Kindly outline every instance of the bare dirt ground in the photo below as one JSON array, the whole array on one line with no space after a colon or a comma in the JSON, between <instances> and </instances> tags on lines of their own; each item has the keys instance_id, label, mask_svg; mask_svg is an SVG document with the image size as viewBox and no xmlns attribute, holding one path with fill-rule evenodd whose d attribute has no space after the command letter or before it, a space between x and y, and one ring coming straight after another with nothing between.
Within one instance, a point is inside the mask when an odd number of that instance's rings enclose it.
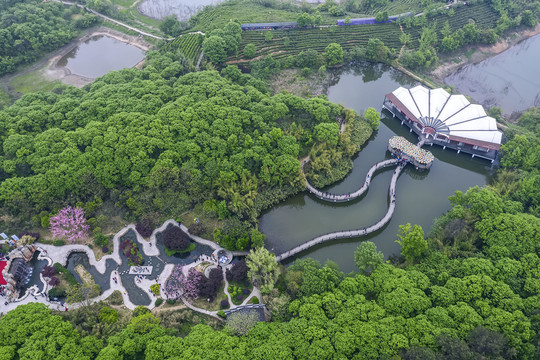
<instances>
[{"instance_id":1,"label":"bare dirt ground","mask_svg":"<svg viewBox=\"0 0 540 360\"><path fill-rule=\"evenodd\" d=\"M317 72L308 77L301 76L301 70L297 69L285 69L275 76L270 83L270 87L273 93L278 93L283 90L285 90L295 95L302 97L310 97L325 94L331 81L332 74L328 71L323 79Z\"/></svg>"},{"instance_id":2,"label":"bare dirt ground","mask_svg":"<svg viewBox=\"0 0 540 360\"><path fill-rule=\"evenodd\" d=\"M437 81L444 84L444 78L457 71L467 64L474 64L501 53L520 42L538 34L540 34L540 23L534 28L521 31L520 32L511 34L510 37L500 39L496 44L489 46L468 47L465 52L475 49L476 50L469 58L463 55L459 57L460 62L456 62L452 59L444 63L431 72L431 76Z\"/></svg>"}]
</instances>

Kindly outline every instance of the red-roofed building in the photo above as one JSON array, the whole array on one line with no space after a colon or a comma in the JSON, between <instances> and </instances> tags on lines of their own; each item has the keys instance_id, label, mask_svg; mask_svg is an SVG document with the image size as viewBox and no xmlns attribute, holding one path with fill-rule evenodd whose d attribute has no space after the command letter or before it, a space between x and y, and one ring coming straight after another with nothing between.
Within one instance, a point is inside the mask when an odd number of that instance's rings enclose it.
<instances>
[{"instance_id":1,"label":"red-roofed building","mask_svg":"<svg viewBox=\"0 0 540 360\"><path fill-rule=\"evenodd\" d=\"M2 272L4 269L7 263L7 261L0 261L0 285L6 285L7 283L2 274Z\"/></svg>"}]
</instances>

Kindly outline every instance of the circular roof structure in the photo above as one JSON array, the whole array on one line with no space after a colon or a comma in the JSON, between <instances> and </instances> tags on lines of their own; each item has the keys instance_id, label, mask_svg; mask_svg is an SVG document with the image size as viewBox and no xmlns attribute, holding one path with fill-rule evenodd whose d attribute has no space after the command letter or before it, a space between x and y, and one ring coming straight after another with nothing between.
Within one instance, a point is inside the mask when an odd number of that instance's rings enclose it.
<instances>
[{"instance_id":1,"label":"circular roof structure","mask_svg":"<svg viewBox=\"0 0 540 360\"><path fill-rule=\"evenodd\" d=\"M389 145L394 149L398 150L405 155L421 164L426 165L430 164L434 161L434 157L432 153L426 150L422 149L416 145L409 142L403 137L399 136L395 136L389 139Z\"/></svg>"},{"instance_id":2,"label":"circular roof structure","mask_svg":"<svg viewBox=\"0 0 540 360\"><path fill-rule=\"evenodd\" d=\"M456 141L484 147L496 150L500 148L502 133L497 129L496 120L488 116L482 106L477 104L472 104L462 95L451 95L443 89L429 89L420 85L410 89L400 87L387 96L406 116L420 125L424 133Z\"/></svg>"}]
</instances>

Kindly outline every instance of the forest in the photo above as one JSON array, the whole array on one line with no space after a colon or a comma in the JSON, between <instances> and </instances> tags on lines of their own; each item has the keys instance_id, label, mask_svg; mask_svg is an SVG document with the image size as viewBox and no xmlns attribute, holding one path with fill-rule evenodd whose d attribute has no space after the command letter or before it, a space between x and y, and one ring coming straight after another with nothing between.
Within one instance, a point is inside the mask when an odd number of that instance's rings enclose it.
<instances>
[{"instance_id":1,"label":"forest","mask_svg":"<svg viewBox=\"0 0 540 360\"><path fill-rule=\"evenodd\" d=\"M521 117L518 125L511 125L507 132L509 140L503 147L502 165L494 181L485 188L473 188L464 193L457 192L449 199L453 209L437 219L432 230L426 236L420 226L402 225L397 238L402 246L401 255L390 258L392 263L383 263L383 257L372 242L362 242L354 255L358 273L343 274L335 263L329 261L323 266L312 259L298 260L287 268L272 267L265 276L265 301L272 314L272 322L254 324L246 319L239 325L228 325L224 328L198 320L179 330L178 323L145 311L137 311L120 322L117 316L103 316L111 313L110 307L102 303L67 313L53 313L42 305L32 304L18 307L0 319L0 351L5 359L70 358L73 353L80 359L190 359L194 358L285 359L375 359L400 357L404 359L538 359L540 351L540 222L537 216L540 151L538 136L539 110L533 108ZM271 259L273 255L267 252L265 256Z\"/></svg>"},{"instance_id":2,"label":"forest","mask_svg":"<svg viewBox=\"0 0 540 360\"><path fill-rule=\"evenodd\" d=\"M266 80L283 66L270 56L252 64L251 75L230 64L194 73L192 64L172 46L163 51L149 51L143 70L127 69L107 74L81 89L60 85L51 92L30 93L0 112L0 225L5 228L27 230L47 226L51 217L67 204L84 208L95 224L111 212L141 224L173 217L193 209L221 224L211 235L229 249L258 248L247 260L248 275L260 285L272 322L257 322L248 317L226 325L184 309L176 312L152 311L140 307L129 313L114 298L65 312L53 311L40 304L22 305L0 318L0 359L397 359L540 359L540 108L532 108L517 119L517 124L505 123L507 141L502 147L501 165L489 186L456 193L448 199L452 209L438 217L428 234L416 224L403 224L393 240L401 244L401 253L384 262L382 253L369 241L361 242L353 255L358 271L346 274L332 261L323 264L311 259L297 260L286 268L275 263L275 256L261 247L264 238L255 228L261 211L305 188L299 159L311 155L306 177L320 187L345 177L352 165L351 160L378 125L343 107L329 102L325 96L303 98L284 92L271 94ZM48 3L32 4L2 1L0 10L13 5L21 8L21 18L44 11L43 26L68 34L68 29L79 16L70 9ZM11 70L60 45L44 39L34 41L35 49L23 41L6 60ZM229 48L241 49L234 24L209 36L200 46L208 48L213 42L224 48L214 56L221 60ZM352 58L332 45L323 59L308 50L293 59L301 68L307 63L334 62L340 53L345 62ZM3 37L18 33L6 16L1 15ZM374 60L384 49L384 44L372 40ZM386 1L370 1L365 4L373 12ZM488 1L495 7L512 7L505 1ZM346 126L341 132L336 120L345 120ZM430 44L430 32L422 33L426 44Z\"/></svg>"},{"instance_id":3,"label":"forest","mask_svg":"<svg viewBox=\"0 0 540 360\"><path fill-rule=\"evenodd\" d=\"M32 63L40 57L63 46L80 34L82 30L95 25L99 22L97 17L91 14L87 14L77 7L67 7L61 4L53 2L42 2L37 0L11 1L0 1L0 75L13 72L21 66Z\"/></svg>"},{"instance_id":4,"label":"forest","mask_svg":"<svg viewBox=\"0 0 540 360\"><path fill-rule=\"evenodd\" d=\"M150 216L156 221L173 217L206 201L226 202L226 206L219 214L227 229L239 228L238 221L253 224L262 210L291 194L300 191L304 187L299 160L316 146L320 159L318 163L322 175L331 168L334 162L343 161L352 166L350 158L371 134L372 128L353 112L330 102L323 97L305 99L286 93L269 95L264 82L242 73L234 66L224 68L222 72L206 71L181 75L188 69L181 66L174 53L148 53L145 69L126 69L106 75L84 89L60 86L50 93L27 94L13 105L0 113L1 170L0 201L4 213L12 216L12 226L17 222L31 226L30 219L37 225L67 204L81 204L87 211L102 203L115 205L128 212L125 216L132 221ZM350 119L347 131L340 135L336 122L337 116ZM237 246L235 237L227 247L243 249L247 244L243 242Z\"/></svg>"}]
</instances>

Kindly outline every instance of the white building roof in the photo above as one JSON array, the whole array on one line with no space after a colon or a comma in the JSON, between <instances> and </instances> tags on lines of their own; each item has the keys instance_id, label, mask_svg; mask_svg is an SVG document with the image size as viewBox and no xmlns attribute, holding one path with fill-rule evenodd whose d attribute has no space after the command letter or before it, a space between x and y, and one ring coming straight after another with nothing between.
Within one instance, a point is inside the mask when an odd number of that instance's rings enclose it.
<instances>
[{"instance_id":1,"label":"white building roof","mask_svg":"<svg viewBox=\"0 0 540 360\"><path fill-rule=\"evenodd\" d=\"M431 90L420 85L410 89L401 87L391 92L424 127L430 127L434 129L436 133L445 135L451 138L458 138L464 141L470 140L470 143L482 145L480 142L485 142L500 146L502 137L502 133L497 128L495 119L487 115L482 105L472 104L462 95L451 95L442 88Z\"/></svg>"}]
</instances>

